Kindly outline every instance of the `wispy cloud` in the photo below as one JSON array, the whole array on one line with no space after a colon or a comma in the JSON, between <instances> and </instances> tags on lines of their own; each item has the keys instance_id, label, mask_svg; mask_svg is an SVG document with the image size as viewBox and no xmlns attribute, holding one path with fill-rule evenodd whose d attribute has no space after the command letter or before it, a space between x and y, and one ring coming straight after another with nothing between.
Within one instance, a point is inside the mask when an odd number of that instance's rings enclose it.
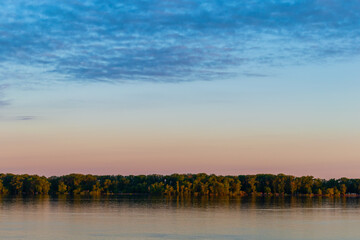
<instances>
[{"instance_id":1,"label":"wispy cloud","mask_svg":"<svg viewBox=\"0 0 360 240\"><path fill-rule=\"evenodd\" d=\"M233 0L223 1L213 0L207 1L173 0L169 1L131 0L118 1L110 0L61 1L45 0L30 1L20 0L5 0L0 8L0 66L15 66L14 68L0 68L0 74L8 79L17 78L26 78L27 74L18 70L16 66L28 66L43 69L43 74L60 76L64 79L75 81L117 81L132 80L155 81L192 81L198 79L209 79L232 76L238 74L246 75L261 66L292 64L346 57L360 54L360 4L358 0L292 0L266 1L260 0L238 1ZM264 75L260 72L253 72L251 76Z\"/></svg>"},{"instance_id":2,"label":"wispy cloud","mask_svg":"<svg viewBox=\"0 0 360 240\"><path fill-rule=\"evenodd\" d=\"M0 121L3 122L12 122L27 121L36 120L39 118L35 116L4 116L0 115Z\"/></svg>"},{"instance_id":3,"label":"wispy cloud","mask_svg":"<svg viewBox=\"0 0 360 240\"><path fill-rule=\"evenodd\" d=\"M8 86L4 84L3 84L1 85L0 86L0 107L8 106L10 104L9 100L4 99L3 90L7 88Z\"/></svg>"},{"instance_id":4,"label":"wispy cloud","mask_svg":"<svg viewBox=\"0 0 360 240\"><path fill-rule=\"evenodd\" d=\"M0 107L7 106L10 104L9 101L5 100L0 100Z\"/></svg>"},{"instance_id":5,"label":"wispy cloud","mask_svg":"<svg viewBox=\"0 0 360 240\"><path fill-rule=\"evenodd\" d=\"M16 117L16 120L23 121L27 121L36 119L36 117L34 116L20 116Z\"/></svg>"}]
</instances>

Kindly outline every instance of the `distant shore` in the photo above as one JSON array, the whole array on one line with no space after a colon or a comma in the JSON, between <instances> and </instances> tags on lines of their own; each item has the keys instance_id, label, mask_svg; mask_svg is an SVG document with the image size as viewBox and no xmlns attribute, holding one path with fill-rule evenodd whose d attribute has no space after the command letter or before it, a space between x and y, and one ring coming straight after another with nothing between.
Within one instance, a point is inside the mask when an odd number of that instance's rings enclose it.
<instances>
[{"instance_id":1,"label":"distant shore","mask_svg":"<svg viewBox=\"0 0 360 240\"><path fill-rule=\"evenodd\" d=\"M0 194L5 195L38 195L55 194L78 195L154 195L177 196L247 196L251 195L258 196L333 196L356 197L360 196L360 179L351 179L347 178L333 179L328 180L316 178L312 176L304 176L298 177L290 175L280 174L263 174L249 175L227 176L216 175L212 174L199 173L197 174L182 174L160 175L156 174L148 175L131 175L127 176L117 175L96 175L72 174L61 176L46 177L42 176L23 174L19 175L11 174L0 174Z\"/></svg>"}]
</instances>

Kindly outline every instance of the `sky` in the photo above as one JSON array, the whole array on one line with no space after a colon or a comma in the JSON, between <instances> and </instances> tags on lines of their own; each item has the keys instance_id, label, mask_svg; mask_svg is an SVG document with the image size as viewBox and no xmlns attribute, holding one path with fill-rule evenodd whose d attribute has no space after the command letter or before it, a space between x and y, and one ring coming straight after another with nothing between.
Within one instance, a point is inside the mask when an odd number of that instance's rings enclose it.
<instances>
[{"instance_id":1,"label":"sky","mask_svg":"<svg viewBox=\"0 0 360 240\"><path fill-rule=\"evenodd\" d=\"M126 0L122 1L108 0L61 1L45 0L4 0L0 8L0 172L37 174L49 176L73 173L114 174L128 175L133 174L210 173L229 175L264 173L302 175L310 175L323 178L359 177L360 165L360 2L356 0L250 0L246 1L196 0Z\"/></svg>"}]
</instances>

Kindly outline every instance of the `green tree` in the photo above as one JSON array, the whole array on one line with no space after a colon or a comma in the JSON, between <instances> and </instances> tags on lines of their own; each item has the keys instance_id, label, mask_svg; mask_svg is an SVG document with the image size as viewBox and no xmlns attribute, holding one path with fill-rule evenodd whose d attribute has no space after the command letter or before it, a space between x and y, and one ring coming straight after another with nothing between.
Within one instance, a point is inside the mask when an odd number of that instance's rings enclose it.
<instances>
[{"instance_id":1,"label":"green tree","mask_svg":"<svg viewBox=\"0 0 360 240\"><path fill-rule=\"evenodd\" d=\"M249 184L248 192L254 194L256 193L256 185L257 181L256 180L256 176L248 176L247 180L248 186Z\"/></svg>"},{"instance_id":2,"label":"green tree","mask_svg":"<svg viewBox=\"0 0 360 240\"><path fill-rule=\"evenodd\" d=\"M340 189L340 193L343 195L345 195L347 190L347 188L345 184L341 184Z\"/></svg>"},{"instance_id":3,"label":"green tree","mask_svg":"<svg viewBox=\"0 0 360 240\"><path fill-rule=\"evenodd\" d=\"M62 181L60 181L58 185L58 191L56 191L60 194L67 194L68 192L68 186Z\"/></svg>"},{"instance_id":4,"label":"green tree","mask_svg":"<svg viewBox=\"0 0 360 240\"><path fill-rule=\"evenodd\" d=\"M8 191L3 184L3 182L0 178L0 194L7 194L8 192Z\"/></svg>"},{"instance_id":5,"label":"green tree","mask_svg":"<svg viewBox=\"0 0 360 240\"><path fill-rule=\"evenodd\" d=\"M10 190L12 194L22 194L23 190L23 184L24 176L22 175L14 175L10 183Z\"/></svg>"},{"instance_id":6,"label":"green tree","mask_svg":"<svg viewBox=\"0 0 360 240\"><path fill-rule=\"evenodd\" d=\"M149 188L149 192L152 194L158 195L164 193L165 187L164 188L164 183L162 182L157 182L152 184L151 184Z\"/></svg>"},{"instance_id":7,"label":"green tree","mask_svg":"<svg viewBox=\"0 0 360 240\"><path fill-rule=\"evenodd\" d=\"M327 188L326 193L326 195L331 196L333 196L335 193L334 188Z\"/></svg>"}]
</instances>

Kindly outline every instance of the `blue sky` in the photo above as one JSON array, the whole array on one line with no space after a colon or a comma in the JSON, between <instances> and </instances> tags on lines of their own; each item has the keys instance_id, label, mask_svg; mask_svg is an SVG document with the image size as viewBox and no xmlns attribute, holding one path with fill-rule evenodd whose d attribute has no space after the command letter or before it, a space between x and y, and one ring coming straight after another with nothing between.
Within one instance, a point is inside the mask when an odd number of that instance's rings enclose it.
<instances>
[{"instance_id":1,"label":"blue sky","mask_svg":"<svg viewBox=\"0 0 360 240\"><path fill-rule=\"evenodd\" d=\"M260 67L304 64L311 62L316 63L355 56L359 55L360 9L358 1L352 0L345 1L335 0L301 1L131 1L31 1L11 0L4 2L0 10L1 33L0 38L1 67L0 72L3 79L11 81L26 78L33 81L40 79L44 81L60 80L73 81L108 81L112 82L133 81L187 81L206 80L238 76L267 76L266 72L260 71Z\"/></svg>"},{"instance_id":2,"label":"blue sky","mask_svg":"<svg viewBox=\"0 0 360 240\"><path fill-rule=\"evenodd\" d=\"M187 172L243 173L254 172L281 172L297 174L313 174L324 177L355 174L360 168L355 161L360 157L356 148L360 135L358 124L360 108L359 86L360 42L360 2L353 0L273 1L187 1L183 0L153 1L60 1L41 0L35 1L5 0L0 8L0 129L4 138L0 141L7 150L0 159L4 164L0 171L29 172L44 174L62 174L70 172L112 173ZM188 162L194 163L194 167L185 167L176 163L181 160L182 153ZM340 169L340 161L346 161L347 167ZM332 169L322 169L323 164L333 165ZM43 146L47 144L50 151L43 154ZM74 145L69 144L70 139L74 139ZM105 160L107 167L100 167ZM221 164L215 161L222 158Z\"/></svg>"}]
</instances>

